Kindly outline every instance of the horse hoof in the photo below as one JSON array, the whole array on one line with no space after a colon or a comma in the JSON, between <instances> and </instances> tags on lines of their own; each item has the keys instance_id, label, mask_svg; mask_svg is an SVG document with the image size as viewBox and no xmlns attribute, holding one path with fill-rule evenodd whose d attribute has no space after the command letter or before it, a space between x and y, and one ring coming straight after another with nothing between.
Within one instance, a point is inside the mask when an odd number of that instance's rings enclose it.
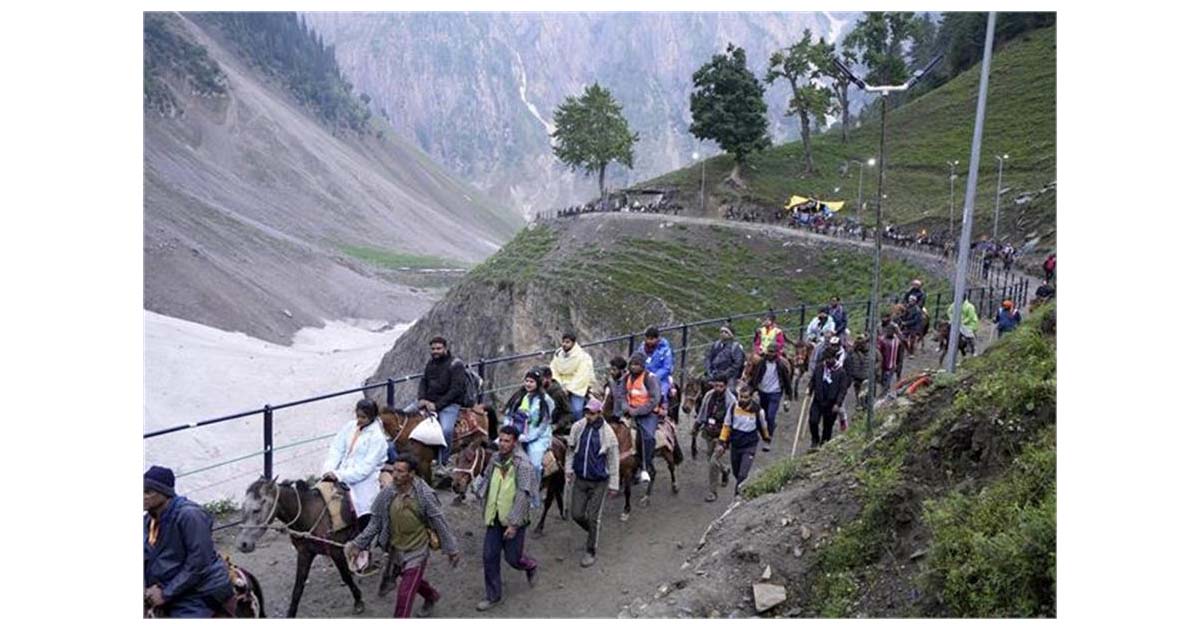
<instances>
[{"instance_id":1,"label":"horse hoof","mask_svg":"<svg viewBox=\"0 0 1200 630\"><path fill-rule=\"evenodd\" d=\"M621 522L625 522L627 521L629 517L629 513L627 512L622 512L620 516L620 520Z\"/></svg>"},{"instance_id":2,"label":"horse hoof","mask_svg":"<svg viewBox=\"0 0 1200 630\"><path fill-rule=\"evenodd\" d=\"M353 608L353 614L358 615L362 614L365 610L365 606L364 602L360 601L356 601Z\"/></svg>"},{"instance_id":3,"label":"horse hoof","mask_svg":"<svg viewBox=\"0 0 1200 630\"><path fill-rule=\"evenodd\" d=\"M465 500L463 495L458 495L453 499L452 504L453 505L461 505L464 501Z\"/></svg>"}]
</instances>

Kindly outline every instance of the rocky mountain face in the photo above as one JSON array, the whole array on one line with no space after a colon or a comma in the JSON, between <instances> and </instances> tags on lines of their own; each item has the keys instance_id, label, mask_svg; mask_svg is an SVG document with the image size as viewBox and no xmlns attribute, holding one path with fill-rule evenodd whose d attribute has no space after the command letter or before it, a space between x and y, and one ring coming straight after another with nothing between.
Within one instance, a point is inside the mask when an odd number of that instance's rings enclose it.
<instances>
[{"instance_id":1,"label":"rocky mountain face","mask_svg":"<svg viewBox=\"0 0 1200 630\"><path fill-rule=\"evenodd\" d=\"M522 224L521 218L441 169L420 151L381 126L365 133L329 127L304 108L281 86L194 15L146 14L144 112L144 307L151 311L284 343L302 326L320 326L324 320L352 318L398 321L415 319L439 296L424 273L399 265L379 266L380 257L433 261L452 260L463 266L483 260L501 247Z\"/></svg>"},{"instance_id":2,"label":"rocky mountain face","mask_svg":"<svg viewBox=\"0 0 1200 630\"><path fill-rule=\"evenodd\" d=\"M758 76L764 76L770 54L797 41L807 27L820 37L838 39L852 29L856 13L472 13L312 13L304 18L335 46L339 62L356 86L367 92L401 136L411 140L441 164L527 215L596 197L599 188L595 178L572 173L553 159L549 135L556 106L594 81L610 89L622 106L632 130L640 134L632 173L620 167L611 172L611 187L632 184L688 164L694 151L710 156L720 150L712 143L699 144L689 133L692 73L731 42L745 48L751 66ZM784 116L789 92L782 82L767 88L771 133L776 142L798 137L798 121Z\"/></svg>"}]
</instances>

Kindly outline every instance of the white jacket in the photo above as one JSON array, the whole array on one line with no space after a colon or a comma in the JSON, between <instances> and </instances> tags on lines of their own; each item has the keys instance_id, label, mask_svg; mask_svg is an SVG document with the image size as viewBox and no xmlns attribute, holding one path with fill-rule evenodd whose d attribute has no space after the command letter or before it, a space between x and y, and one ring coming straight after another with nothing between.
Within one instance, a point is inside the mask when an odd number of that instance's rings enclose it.
<instances>
[{"instance_id":1,"label":"white jacket","mask_svg":"<svg viewBox=\"0 0 1200 630\"><path fill-rule=\"evenodd\" d=\"M356 420L351 420L341 428L331 443L321 473L333 472L341 482L349 486L353 505L358 516L371 513L372 503L379 492L378 473L386 462L388 440L382 429L381 422L376 420L363 429L354 446L353 452L348 452L355 434L359 431Z\"/></svg>"}]
</instances>

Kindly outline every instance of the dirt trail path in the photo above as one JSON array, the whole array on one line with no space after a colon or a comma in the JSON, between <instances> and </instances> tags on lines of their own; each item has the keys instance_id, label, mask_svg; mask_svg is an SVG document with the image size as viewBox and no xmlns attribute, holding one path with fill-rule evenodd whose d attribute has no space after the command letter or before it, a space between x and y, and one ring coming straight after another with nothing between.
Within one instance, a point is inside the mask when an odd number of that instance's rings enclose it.
<instances>
[{"instance_id":1,"label":"dirt trail path","mask_svg":"<svg viewBox=\"0 0 1200 630\"><path fill-rule=\"evenodd\" d=\"M719 501L706 504L707 474L705 462L688 457L677 470L680 492L672 496L669 475L662 460L655 460L658 476L649 508L636 505L645 485L635 486L632 514L626 523L619 520L623 497L605 500L596 565L586 569L578 565L585 546L586 534L574 522L559 520L554 509L547 518L544 538L527 537L526 552L540 563L538 587L530 589L522 573L503 565L504 597L502 604L485 613L477 613L473 605L484 597L482 565L482 518L478 502L471 497L463 506L452 506L449 493L441 494L452 529L459 534L463 557L458 568L453 570L440 554L431 561L425 576L442 594L433 617L560 617L609 618L624 616L623 607L650 601L660 587L683 580L703 579L679 568L712 520L723 514L733 500L733 484L721 489ZM283 617L289 602L295 567L295 552L285 536L270 530L252 555L234 550L235 528L217 532L217 548L251 570L261 580L270 617ZM300 617L351 617L352 597L327 557L315 560L298 613ZM756 455L752 475L789 453L801 406L798 401L786 412L780 409L773 449ZM394 590L382 599L375 596L379 576L359 580L366 605L365 617L390 617L395 602ZM929 337L924 351L905 362L904 376L937 366L937 344ZM800 238L839 240L768 225L750 225L760 230L783 230ZM991 322L980 322L980 352L989 341ZM706 223L718 221L642 215L651 220ZM690 419L681 419L685 455ZM906 255L926 257L922 252L903 250ZM858 409L852 411L852 422L861 421ZM801 449L807 448L807 438L801 438Z\"/></svg>"}]
</instances>

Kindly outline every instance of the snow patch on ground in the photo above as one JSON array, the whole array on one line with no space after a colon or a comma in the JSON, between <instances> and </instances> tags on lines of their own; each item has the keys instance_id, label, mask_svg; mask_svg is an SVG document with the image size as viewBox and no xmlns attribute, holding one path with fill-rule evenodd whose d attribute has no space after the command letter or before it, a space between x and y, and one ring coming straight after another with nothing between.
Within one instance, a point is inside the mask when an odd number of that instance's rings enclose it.
<instances>
[{"instance_id":1,"label":"snow patch on ground","mask_svg":"<svg viewBox=\"0 0 1200 630\"><path fill-rule=\"evenodd\" d=\"M373 374L381 358L410 324L389 327L387 322L363 320L328 321L323 328L303 328L295 334L291 345L285 346L148 311L144 311L144 432L256 409L253 416L143 440L145 468L152 464L166 465L176 471L178 491L201 503L226 496L239 500L245 488L263 469L262 455L194 474L185 473L262 450L262 408L266 404L276 405L358 386ZM358 394L347 395L274 412L274 472L284 479L318 474L329 440L322 439L292 447L287 445L332 433L352 417Z\"/></svg>"}]
</instances>

